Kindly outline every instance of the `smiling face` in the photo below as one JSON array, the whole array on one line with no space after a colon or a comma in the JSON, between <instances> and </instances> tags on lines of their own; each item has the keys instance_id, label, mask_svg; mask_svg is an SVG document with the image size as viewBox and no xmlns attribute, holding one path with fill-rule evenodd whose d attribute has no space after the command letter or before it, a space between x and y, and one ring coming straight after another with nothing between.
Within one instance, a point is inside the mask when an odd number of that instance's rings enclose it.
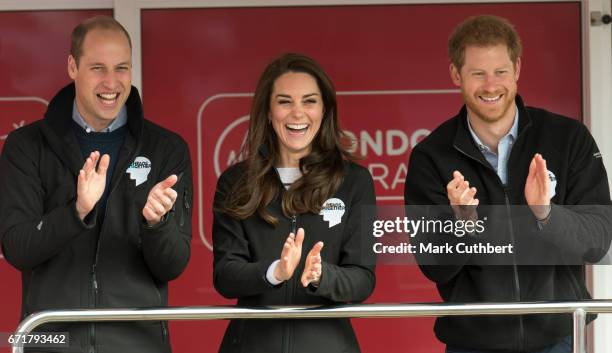
<instances>
[{"instance_id":1,"label":"smiling face","mask_svg":"<svg viewBox=\"0 0 612 353\"><path fill-rule=\"evenodd\" d=\"M300 72L288 72L275 79L270 100L269 118L278 139L277 143L279 149L280 163L279 167L297 167L300 159L309 154L311 150L312 141L319 131L323 117L324 106L320 90L315 78L309 74Z\"/></svg>"},{"instance_id":2,"label":"smiling face","mask_svg":"<svg viewBox=\"0 0 612 353\"><path fill-rule=\"evenodd\" d=\"M506 45L501 44L482 47L478 46L469 46L465 48L463 67L458 68L451 64L450 71L453 83L460 88L470 117L476 118L487 123L493 123L503 120L513 120L515 113L515 99L517 92L517 83L520 72L520 57L514 65L511 60Z\"/></svg>"},{"instance_id":3,"label":"smiling face","mask_svg":"<svg viewBox=\"0 0 612 353\"><path fill-rule=\"evenodd\" d=\"M125 103L129 95L131 87L131 51L128 39L122 32L114 30L93 29L87 34L82 46L82 54L79 59L78 65L73 57L69 55L68 64L68 74L75 81L76 99L77 107L84 120L97 131L104 129L116 118L121 108Z\"/></svg>"}]
</instances>

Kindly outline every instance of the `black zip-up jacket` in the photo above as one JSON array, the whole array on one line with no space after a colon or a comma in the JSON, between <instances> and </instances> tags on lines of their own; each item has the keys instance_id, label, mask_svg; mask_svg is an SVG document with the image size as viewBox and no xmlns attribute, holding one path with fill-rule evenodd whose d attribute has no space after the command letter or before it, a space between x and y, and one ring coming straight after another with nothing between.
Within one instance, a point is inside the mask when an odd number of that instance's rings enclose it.
<instances>
[{"instance_id":1,"label":"black zip-up jacket","mask_svg":"<svg viewBox=\"0 0 612 353\"><path fill-rule=\"evenodd\" d=\"M214 286L220 294L227 298L238 298L238 306L302 305L331 305L340 303L364 301L371 294L375 285L374 259L371 249L371 234L361 232L361 217L374 217L361 208L366 205L375 206L375 197L372 179L369 170L347 161L343 182L333 197L343 201L345 210L340 223L332 226L319 214L301 214L291 218L284 216L281 209L281 194L268 206L268 211L280 220L276 228L270 225L257 215L253 215L244 220L238 220L218 211L214 212L213 232L214 256ZM359 352L359 347L349 319L318 319L276 320L231 320L220 348L220 352L298 353L303 352ZM285 241L291 229L304 228L305 232L301 260L292 278L273 287L266 279L266 273L270 264L279 258ZM317 241L325 242L321 254L323 264L320 286L303 288L300 281L306 255ZM219 179L215 199L215 206L222 207L225 198L242 175L244 164L237 164L224 172ZM284 188L279 180L279 189L284 193Z\"/></svg>"},{"instance_id":2,"label":"black zip-up jacket","mask_svg":"<svg viewBox=\"0 0 612 353\"><path fill-rule=\"evenodd\" d=\"M112 180L103 224L97 224L96 209L83 221L78 217L75 206L77 177L84 161L72 127L72 110L75 93L74 84L69 84L53 98L43 119L12 132L7 139L0 160L0 239L5 259L22 272L22 317L41 310L103 308L142 308L167 306L167 282L179 276L186 266L190 256L192 183L190 155L186 143L179 136L144 119L139 94L134 86L126 103L128 116L128 133L120 150ZM56 349L62 352L97 352L101 353L142 352L171 352L166 322L150 322L50 324L39 327L38 331L68 331L70 336L70 349ZM174 209L156 226L148 228L141 213L149 192L154 185L171 175L182 173L182 178L174 187L178 194ZM126 171L138 155L145 157L152 163L146 180L138 186ZM45 353L54 350L45 348Z\"/></svg>"},{"instance_id":3,"label":"black zip-up jacket","mask_svg":"<svg viewBox=\"0 0 612 353\"><path fill-rule=\"evenodd\" d=\"M515 101L519 110L518 136L512 148L508 163L508 185L504 187L496 172L488 163L474 142L468 129L466 108L437 128L412 151L405 188L405 202L409 205L449 205L446 188L454 170L460 171L471 186L476 187L480 205L526 205L524 189L530 163L535 153L541 153L546 160L548 169L556 175L556 194L553 198L549 221L533 239L533 246L540 248L546 246L576 253L586 262L597 262L605 255L610 245L612 233L612 219L609 206L595 206L587 212L580 213L570 210L562 205L610 205L609 187L602 159L595 142L585 126L577 121L539 109L525 106L518 95ZM444 266L421 265L422 272L436 284L442 299L451 302L496 302L574 300L591 299L585 285L583 265L519 266L480 266L469 264L469 253L463 265L459 262ZM435 329L437 337L449 346L463 348L532 351L554 343L572 333L571 315L526 315L522 316L495 316L443 317L436 320Z\"/></svg>"}]
</instances>

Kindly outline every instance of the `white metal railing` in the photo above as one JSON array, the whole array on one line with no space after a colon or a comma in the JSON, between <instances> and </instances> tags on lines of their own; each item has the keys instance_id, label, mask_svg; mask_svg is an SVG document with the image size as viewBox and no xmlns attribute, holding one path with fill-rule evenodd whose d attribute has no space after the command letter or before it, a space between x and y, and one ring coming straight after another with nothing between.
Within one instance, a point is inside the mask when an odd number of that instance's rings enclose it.
<instances>
[{"instance_id":1,"label":"white metal railing","mask_svg":"<svg viewBox=\"0 0 612 353\"><path fill-rule=\"evenodd\" d=\"M30 315L23 320L18 327L16 333L28 334L40 325L53 322L90 322L115 321L197 320L238 319L298 319L321 318L382 318L493 315L563 314L573 313L573 353L586 353L586 341L585 337L586 315L594 313L612 313L612 300L590 300L571 302L485 303L467 303L463 304L449 303L399 304L359 304L322 307L318 306L298 307L275 307L253 308L228 306L184 307L152 309L97 309L44 311ZM16 344L12 346L12 353L23 353L23 346Z\"/></svg>"}]
</instances>

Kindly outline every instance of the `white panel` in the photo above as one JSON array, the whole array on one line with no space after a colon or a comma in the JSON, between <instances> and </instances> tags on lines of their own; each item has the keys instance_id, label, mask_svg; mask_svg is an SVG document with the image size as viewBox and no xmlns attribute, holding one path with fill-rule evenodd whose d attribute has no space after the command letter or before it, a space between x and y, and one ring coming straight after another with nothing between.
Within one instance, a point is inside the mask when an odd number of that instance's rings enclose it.
<instances>
[{"instance_id":1,"label":"white panel","mask_svg":"<svg viewBox=\"0 0 612 353\"><path fill-rule=\"evenodd\" d=\"M141 37L141 31L140 10L139 6L135 0L115 0L114 15L115 19L119 21L126 29L130 34L132 45L132 84L139 89L141 96L143 95L142 90L142 60Z\"/></svg>"}]
</instances>

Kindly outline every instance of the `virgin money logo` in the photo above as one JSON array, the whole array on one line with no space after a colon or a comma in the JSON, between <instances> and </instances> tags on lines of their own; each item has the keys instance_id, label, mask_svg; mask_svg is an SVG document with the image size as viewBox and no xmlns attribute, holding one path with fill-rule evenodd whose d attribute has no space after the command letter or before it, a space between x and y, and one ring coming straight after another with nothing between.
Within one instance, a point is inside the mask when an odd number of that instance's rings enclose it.
<instances>
[{"instance_id":1,"label":"virgin money logo","mask_svg":"<svg viewBox=\"0 0 612 353\"><path fill-rule=\"evenodd\" d=\"M25 120L20 120L20 121L12 123L12 128L16 130L17 129L25 125ZM0 140L4 140L8 137L9 133L5 133L7 134L0 135Z\"/></svg>"},{"instance_id":2,"label":"virgin money logo","mask_svg":"<svg viewBox=\"0 0 612 353\"><path fill-rule=\"evenodd\" d=\"M252 93L228 93L214 95L206 99L200 107L197 118L197 162L198 210L197 214L198 222L199 238L208 249L212 250L212 242L208 236L212 222L211 212L217 180L224 170L242 158L241 153L248 129L249 116L245 113L249 111Z\"/></svg>"},{"instance_id":3,"label":"virgin money logo","mask_svg":"<svg viewBox=\"0 0 612 353\"><path fill-rule=\"evenodd\" d=\"M243 159L242 155L248 132L248 128L249 116L247 115L238 118L231 122L222 132L215 144L213 159L215 175L219 177L226 168Z\"/></svg>"},{"instance_id":4,"label":"virgin money logo","mask_svg":"<svg viewBox=\"0 0 612 353\"><path fill-rule=\"evenodd\" d=\"M3 146L4 142L10 133L15 130L42 117L48 104L47 100L37 97L0 97L0 151Z\"/></svg>"}]
</instances>

